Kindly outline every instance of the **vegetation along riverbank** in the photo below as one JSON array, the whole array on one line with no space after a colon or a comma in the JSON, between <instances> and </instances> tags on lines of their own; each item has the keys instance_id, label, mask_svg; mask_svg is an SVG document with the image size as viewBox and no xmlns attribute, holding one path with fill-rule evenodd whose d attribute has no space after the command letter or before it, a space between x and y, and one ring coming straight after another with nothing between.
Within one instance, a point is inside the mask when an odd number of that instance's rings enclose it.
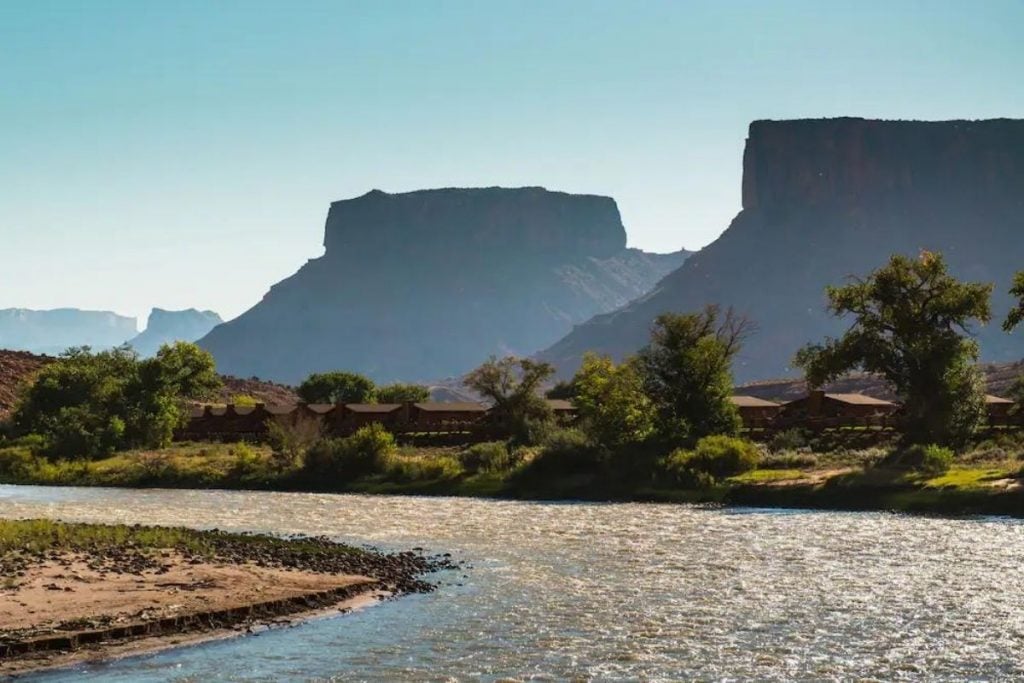
<instances>
[{"instance_id":1,"label":"vegetation along riverbank","mask_svg":"<svg viewBox=\"0 0 1024 683\"><path fill-rule=\"evenodd\" d=\"M864 278L827 291L830 312L851 322L844 336L797 349L794 360L813 389L855 371L872 373L888 385L894 398L882 423L854 421L837 428L808 429L776 422L750 441L733 397L732 362L752 331L748 319L713 305L694 313L666 313L656 317L648 345L621 361L588 353L573 377L550 388L556 369L546 363L524 358L492 358L463 377L465 389L486 402L486 442L458 442L465 427L446 421L437 405L423 407L426 389L413 385L378 387L366 377L342 371L311 375L296 391L306 404L301 410L274 412L255 443L171 443L188 422L192 408L221 390L212 357L192 344L167 345L152 359L141 360L126 348L97 353L75 348L45 367L21 392L0 441L0 483L247 488L319 491L500 496L518 498L687 501L820 508L881 509L956 514L977 513L1022 515L1021 471L1024 434L1019 416L1024 381L996 406L1005 413L1002 423L992 420L992 397L985 397L972 327L992 320L990 284L960 281L949 273L942 255L925 252L915 258L897 255ZM399 445L384 416L420 405L427 423L451 430L432 447ZM1019 302L1002 324L1008 335L1024 320L1024 273L1010 292ZM340 425L321 417L338 404L347 404ZM571 417L554 414L562 404L572 405ZM404 434L405 444L416 443L415 434Z\"/></svg>"},{"instance_id":2,"label":"vegetation along riverbank","mask_svg":"<svg viewBox=\"0 0 1024 683\"><path fill-rule=\"evenodd\" d=\"M339 544L320 538L281 538L180 528L76 524L39 520L0 520L0 676L147 650L254 629L261 624L325 609L346 609L376 598L434 589L422 575L451 564L446 560L410 553L384 554Z\"/></svg>"}]
</instances>

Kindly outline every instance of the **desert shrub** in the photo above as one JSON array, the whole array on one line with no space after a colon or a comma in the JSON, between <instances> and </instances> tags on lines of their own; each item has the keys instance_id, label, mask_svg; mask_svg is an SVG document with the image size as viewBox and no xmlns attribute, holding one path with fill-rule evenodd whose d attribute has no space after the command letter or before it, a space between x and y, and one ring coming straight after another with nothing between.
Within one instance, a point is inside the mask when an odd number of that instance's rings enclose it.
<instances>
[{"instance_id":1,"label":"desert shrub","mask_svg":"<svg viewBox=\"0 0 1024 683\"><path fill-rule=\"evenodd\" d=\"M750 441L735 437L715 435L701 438L692 450L678 449L672 452L663 463L664 471L677 483L688 486L703 486L723 478L755 469L761 457L758 447Z\"/></svg>"},{"instance_id":2,"label":"desert shrub","mask_svg":"<svg viewBox=\"0 0 1024 683\"><path fill-rule=\"evenodd\" d=\"M344 482L387 470L396 449L395 437L379 424L375 423L360 428L353 435L342 438L321 439L307 451L304 467L307 473L313 476L323 476Z\"/></svg>"},{"instance_id":3,"label":"desert shrub","mask_svg":"<svg viewBox=\"0 0 1024 683\"><path fill-rule=\"evenodd\" d=\"M467 472L471 473L508 471L516 465L521 457L521 452L518 448L514 453L505 442L485 442L471 445L459 454L459 460Z\"/></svg>"},{"instance_id":4,"label":"desert shrub","mask_svg":"<svg viewBox=\"0 0 1024 683\"><path fill-rule=\"evenodd\" d=\"M37 464L37 458L30 449L22 446L11 446L0 449L0 476L4 481L13 482L27 481L31 479Z\"/></svg>"},{"instance_id":5,"label":"desert shrub","mask_svg":"<svg viewBox=\"0 0 1024 683\"><path fill-rule=\"evenodd\" d=\"M812 453L787 451L766 456L761 461L759 466L765 469L799 469L812 468L818 465L818 456Z\"/></svg>"},{"instance_id":6,"label":"desert shrub","mask_svg":"<svg viewBox=\"0 0 1024 683\"><path fill-rule=\"evenodd\" d=\"M807 447L809 443L808 435L805 430L798 428L790 428L774 434L768 444L770 450L774 452L793 451Z\"/></svg>"},{"instance_id":7,"label":"desert shrub","mask_svg":"<svg viewBox=\"0 0 1024 683\"><path fill-rule=\"evenodd\" d=\"M247 394L235 394L232 398L230 402L237 407L254 407L260 402L254 397Z\"/></svg>"},{"instance_id":8,"label":"desert shrub","mask_svg":"<svg viewBox=\"0 0 1024 683\"><path fill-rule=\"evenodd\" d=\"M462 464L456 458L449 455L417 457L402 456L391 459L387 466L387 478L392 481L403 482L442 480L454 479L460 477L464 472Z\"/></svg>"},{"instance_id":9,"label":"desert shrub","mask_svg":"<svg viewBox=\"0 0 1024 683\"><path fill-rule=\"evenodd\" d=\"M286 415L277 416L267 423L267 440L272 449L274 466L280 471L287 470L300 464L307 450L322 439L325 431L323 422L315 417L304 415L300 413L294 419L290 416Z\"/></svg>"},{"instance_id":10,"label":"desert shrub","mask_svg":"<svg viewBox=\"0 0 1024 683\"><path fill-rule=\"evenodd\" d=\"M953 451L948 448L933 444L927 445L916 444L906 448L895 451L880 464L884 466L918 472L936 477L948 471L952 464L954 457Z\"/></svg>"},{"instance_id":11,"label":"desert shrub","mask_svg":"<svg viewBox=\"0 0 1024 683\"><path fill-rule=\"evenodd\" d=\"M231 450L233 457L231 468L234 475L240 478L244 478L256 476L264 473L263 461L259 454L250 446L244 442L235 445Z\"/></svg>"}]
</instances>

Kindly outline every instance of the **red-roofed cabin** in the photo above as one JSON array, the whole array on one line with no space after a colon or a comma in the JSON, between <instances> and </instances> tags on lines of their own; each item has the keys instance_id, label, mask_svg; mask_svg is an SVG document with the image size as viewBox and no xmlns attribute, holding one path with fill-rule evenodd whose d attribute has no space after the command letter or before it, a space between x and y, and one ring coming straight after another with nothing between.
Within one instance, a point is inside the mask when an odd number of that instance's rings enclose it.
<instances>
[{"instance_id":1,"label":"red-roofed cabin","mask_svg":"<svg viewBox=\"0 0 1024 683\"><path fill-rule=\"evenodd\" d=\"M997 422L1005 422L1011 418L1011 412L1015 405L1014 401L1004 398L992 395L987 395L984 397L987 414L990 421Z\"/></svg>"},{"instance_id":2,"label":"red-roofed cabin","mask_svg":"<svg viewBox=\"0 0 1024 683\"><path fill-rule=\"evenodd\" d=\"M411 412L411 421L417 426L431 427L441 425L462 425L476 423L482 421L486 416L488 408L485 404L470 402L422 402L413 404Z\"/></svg>"},{"instance_id":3,"label":"red-roofed cabin","mask_svg":"<svg viewBox=\"0 0 1024 683\"><path fill-rule=\"evenodd\" d=\"M353 431L359 427L374 423L378 423L387 428L394 428L399 421L403 414L403 404L346 404L338 407L338 415L341 419L334 422L345 431Z\"/></svg>"},{"instance_id":4,"label":"red-roofed cabin","mask_svg":"<svg viewBox=\"0 0 1024 683\"><path fill-rule=\"evenodd\" d=\"M812 391L808 396L787 403L782 406L782 414L787 418L793 419L806 418L860 418L881 417L893 414L898 408L896 403L861 394L851 393L828 393L821 391Z\"/></svg>"},{"instance_id":5,"label":"red-roofed cabin","mask_svg":"<svg viewBox=\"0 0 1024 683\"><path fill-rule=\"evenodd\" d=\"M743 395L734 395L729 398L737 408L744 425L748 427L767 423L779 415L782 408L781 404L753 396Z\"/></svg>"}]
</instances>

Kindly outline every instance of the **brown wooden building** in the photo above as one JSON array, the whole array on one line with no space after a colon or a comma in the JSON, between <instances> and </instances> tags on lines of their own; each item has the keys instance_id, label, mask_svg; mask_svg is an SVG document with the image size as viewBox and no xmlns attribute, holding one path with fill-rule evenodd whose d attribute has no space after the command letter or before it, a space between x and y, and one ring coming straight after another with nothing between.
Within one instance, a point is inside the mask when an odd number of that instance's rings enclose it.
<instances>
[{"instance_id":1,"label":"brown wooden building","mask_svg":"<svg viewBox=\"0 0 1024 683\"><path fill-rule=\"evenodd\" d=\"M766 424L775 418L781 413L782 405L771 401L752 396L742 395L734 395L730 397L731 401L736 407L745 426L758 426Z\"/></svg>"},{"instance_id":2,"label":"brown wooden building","mask_svg":"<svg viewBox=\"0 0 1024 683\"><path fill-rule=\"evenodd\" d=\"M808 396L783 404L781 411L782 416L788 420L824 418L879 418L889 416L897 411L898 405L892 402L862 394L850 393L828 393L821 391L812 391Z\"/></svg>"}]
</instances>

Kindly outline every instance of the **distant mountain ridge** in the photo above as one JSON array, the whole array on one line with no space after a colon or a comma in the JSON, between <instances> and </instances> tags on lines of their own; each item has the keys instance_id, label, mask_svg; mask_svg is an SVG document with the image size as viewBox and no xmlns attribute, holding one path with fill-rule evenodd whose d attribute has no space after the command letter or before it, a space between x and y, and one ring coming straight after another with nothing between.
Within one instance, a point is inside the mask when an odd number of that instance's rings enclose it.
<instances>
[{"instance_id":1,"label":"distant mountain ridge","mask_svg":"<svg viewBox=\"0 0 1024 683\"><path fill-rule=\"evenodd\" d=\"M0 348L43 354L56 355L73 346L88 346L98 349L109 348L120 344L137 334L137 320L133 317L123 316L107 311L93 311L70 308L39 310L13 308L0 310Z\"/></svg>"},{"instance_id":2,"label":"distant mountain ridge","mask_svg":"<svg viewBox=\"0 0 1024 683\"><path fill-rule=\"evenodd\" d=\"M343 368L365 373L379 381L412 381L461 374L493 354L528 354L554 341L591 315L618 307L646 291L687 257L686 251L657 255L626 248L626 232L612 198L554 192L537 187L517 188L454 188L390 194L375 190L357 198L331 203L325 227L325 254L306 263L296 274L273 286L262 301L241 316L216 328L199 342L214 354L219 368L228 373L296 383L311 372Z\"/></svg>"},{"instance_id":3,"label":"distant mountain ridge","mask_svg":"<svg viewBox=\"0 0 1024 683\"><path fill-rule=\"evenodd\" d=\"M664 311L693 311L712 303L734 307L757 322L759 331L748 340L734 367L737 382L790 375L792 354L803 344L839 334L845 325L825 312L825 285L844 283L851 275L864 275L883 264L893 252L916 256L922 249L943 252L957 277L995 283L994 312L998 318L1011 306L1007 292L1013 273L1024 268L1024 120L913 122L842 118L787 121L757 121L751 124L743 160L743 208L723 234L665 278L651 292L610 313L598 315L538 355L556 364L563 375L573 373L584 351L593 350L620 358L645 344L653 318ZM1005 335L995 323L978 331L984 360L1004 362L1019 359L1024 352L1021 335Z\"/></svg>"}]
</instances>

